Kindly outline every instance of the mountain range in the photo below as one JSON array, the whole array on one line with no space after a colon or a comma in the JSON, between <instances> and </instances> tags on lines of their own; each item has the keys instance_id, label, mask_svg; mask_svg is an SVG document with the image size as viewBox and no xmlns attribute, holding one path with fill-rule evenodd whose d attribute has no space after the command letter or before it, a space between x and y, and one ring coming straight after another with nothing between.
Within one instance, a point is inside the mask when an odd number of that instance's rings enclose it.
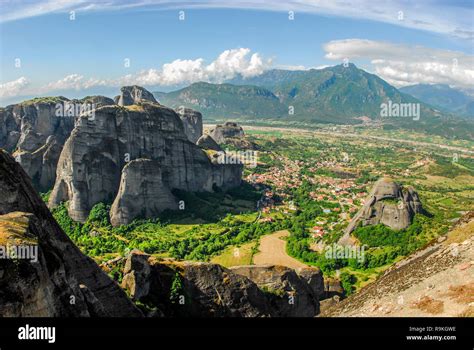
<instances>
[{"instance_id":1,"label":"mountain range","mask_svg":"<svg viewBox=\"0 0 474 350\"><path fill-rule=\"evenodd\" d=\"M433 103L428 103L394 87L376 75L367 72L351 64L317 69L295 71L285 70L269 70L258 76L246 79L238 77L221 84L215 84L199 82L178 90L166 93L160 92L153 93L159 102L174 108L181 105L201 111L205 119L275 120L310 123L361 124L363 119L377 122L397 128L405 128L428 132L448 137L473 139L474 135L472 123L449 112L436 108ZM412 118L381 118L381 105L390 101L394 104L419 104L421 119L415 124Z\"/></svg>"},{"instance_id":2,"label":"mountain range","mask_svg":"<svg viewBox=\"0 0 474 350\"><path fill-rule=\"evenodd\" d=\"M409 94L422 101L434 107L446 112L451 112L461 116L472 117L474 116L474 97L462 90L453 88L445 84L419 84L400 88L400 91Z\"/></svg>"}]
</instances>

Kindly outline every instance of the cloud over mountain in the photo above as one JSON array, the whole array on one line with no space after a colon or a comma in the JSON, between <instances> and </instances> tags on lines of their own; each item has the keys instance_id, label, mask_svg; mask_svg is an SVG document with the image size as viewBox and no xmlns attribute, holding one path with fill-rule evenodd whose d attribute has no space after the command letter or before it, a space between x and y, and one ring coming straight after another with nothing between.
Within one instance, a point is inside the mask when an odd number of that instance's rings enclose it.
<instances>
[{"instance_id":1,"label":"cloud over mountain","mask_svg":"<svg viewBox=\"0 0 474 350\"><path fill-rule=\"evenodd\" d=\"M430 48L421 46L414 46L403 44L397 44L389 42L360 39L332 40L324 45L327 59L342 61L345 57L350 60L370 60L376 74L396 86L403 86L421 83L442 83L466 88L471 86L474 79L474 56L460 52Z\"/></svg>"}]
</instances>

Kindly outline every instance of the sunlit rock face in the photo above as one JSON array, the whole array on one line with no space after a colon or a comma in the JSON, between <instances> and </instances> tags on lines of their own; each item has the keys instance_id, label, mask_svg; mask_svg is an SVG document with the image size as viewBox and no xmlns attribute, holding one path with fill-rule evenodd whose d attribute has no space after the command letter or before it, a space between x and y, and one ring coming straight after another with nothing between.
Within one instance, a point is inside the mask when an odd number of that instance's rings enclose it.
<instances>
[{"instance_id":1,"label":"sunlit rock face","mask_svg":"<svg viewBox=\"0 0 474 350\"><path fill-rule=\"evenodd\" d=\"M157 102L152 93L151 93L142 87L134 85L135 86L125 86L121 88L121 93L114 98L115 103L121 106L127 106L136 104L142 101L145 101L157 103Z\"/></svg>"},{"instance_id":2,"label":"sunlit rock face","mask_svg":"<svg viewBox=\"0 0 474 350\"><path fill-rule=\"evenodd\" d=\"M193 143L196 143L203 134L203 129L202 114L199 112L189 108L183 107L185 106L181 106L176 109L177 114L179 115L184 127L184 131L189 140Z\"/></svg>"},{"instance_id":3,"label":"sunlit rock face","mask_svg":"<svg viewBox=\"0 0 474 350\"><path fill-rule=\"evenodd\" d=\"M56 183L50 197L49 207L57 206L60 202L68 202L68 210L72 219L84 222L94 204L101 202L114 203L111 215L116 224L125 224L137 217L153 217L158 211L166 209L177 209L176 202L168 193L174 189L194 192L201 191L212 191L217 187L225 190L240 185L242 170L242 164L219 164L211 162L206 152L188 140L182 121L175 111L159 104L142 100L136 104L124 106L115 105L98 108L94 111L94 118L84 116L78 119L75 127L64 146L58 164ZM165 200L161 203L152 201L143 202L143 198L150 198L157 194ZM139 159L143 160L132 164L124 169L127 164ZM154 161L149 163L144 160Z\"/></svg>"},{"instance_id":4,"label":"sunlit rock face","mask_svg":"<svg viewBox=\"0 0 474 350\"><path fill-rule=\"evenodd\" d=\"M369 196L364 205L354 217L348 226L343 237L339 241L340 244L348 244L352 243L352 237L349 235L360 225L364 226L371 225L383 224L395 230L400 230L409 227L413 220L415 214L423 212L422 204L416 191L411 187L405 188L391 180L386 178L382 178L376 182Z\"/></svg>"},{"instance_id":5,"label":"sunlit rock face","mask_svg":"<svg viewBox=\"0 0 474 350\"><path fill-rule=\"evenodd\" d=\"M15 158L22 166L33 181L34 187L40 191L48 191L53 187L56 176L56 167L63 145L73 129L75 121L84 105L89 106L89 110L105 105L115 104L112 99L102 96L91 96L78 100L70 100L64 97L56 97L38 98L2 108L0 108L0 146L13 154Z\"/></svg>"}]
</instances>

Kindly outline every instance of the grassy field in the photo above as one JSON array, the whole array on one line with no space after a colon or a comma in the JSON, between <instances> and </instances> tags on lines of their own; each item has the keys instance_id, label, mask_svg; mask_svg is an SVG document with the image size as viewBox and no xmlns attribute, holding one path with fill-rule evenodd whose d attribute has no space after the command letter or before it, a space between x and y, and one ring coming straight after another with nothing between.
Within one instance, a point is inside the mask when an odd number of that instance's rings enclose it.
<instances>
[{"instance_id":1,"label":"grassy field","mask_svg":"<svg viewBox=\"0 0 474 350\"><path fill-rule=\"evenodd\" d=\"M257 242L248 242L250 243L243 244L239 246L232 246L225 249L223 253L219 255L212 258L211 262L219 264L225 267L228 267L244 265L251 265L252 263L254 253L257 246Z\"/></svg>"}]
</instances>

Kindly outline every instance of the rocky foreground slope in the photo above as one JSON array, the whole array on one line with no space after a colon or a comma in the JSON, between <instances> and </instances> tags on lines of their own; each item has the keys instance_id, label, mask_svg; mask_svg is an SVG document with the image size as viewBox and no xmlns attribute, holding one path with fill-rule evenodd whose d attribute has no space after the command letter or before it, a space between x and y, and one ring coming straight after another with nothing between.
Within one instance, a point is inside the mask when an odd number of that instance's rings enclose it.
<instances>
[{"instance_id":1,"label":"rocky foreground slope","mask_svg":"<svg viewBox=\"0 0 474 350\"><path fill-rule=\"evenodd\" d=\"M395 264L373 283L361 289L358 293L323 311L322 316L332 317L343 316L417 316L474 316L474 212L469 212L454 226L448 234L439 238L436 242Z\"/></svg>"},{"instance_id":2,"label":"rocky foreground slope","mask_svg":"<svg viewBox=\"0 0 474 350\"><path fill-rule=\"evenodd\" d=\"M141 313L127 297L125 293L99 268L93 260L83 255L60 228L42 200L34 189L30 180L19 164L9 155L0 148L0 243L2 254L0 261L0 316L49 316L53 317L68 316L105 316L122 317L141 316ZM16 259L13 255L4 256L7 251L16 252Z\"/></svg>"}]
</instances>

